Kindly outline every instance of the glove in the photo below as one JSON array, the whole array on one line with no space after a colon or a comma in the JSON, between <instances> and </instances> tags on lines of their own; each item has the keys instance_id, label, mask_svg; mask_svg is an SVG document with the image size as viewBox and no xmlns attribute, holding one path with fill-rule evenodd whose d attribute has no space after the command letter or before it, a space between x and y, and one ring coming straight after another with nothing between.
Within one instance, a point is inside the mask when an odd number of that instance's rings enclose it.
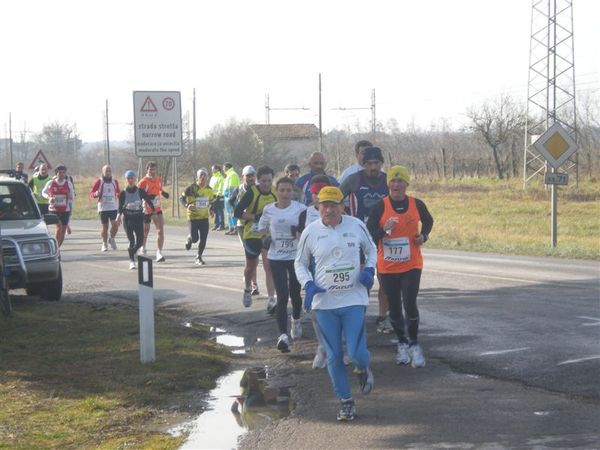
<instances>
[{"instance_id":1,"label":"glove","mask_svg":"<svg viewBox=\"0 0 600 450\"><path fill-rule=\"evenodd\" d=\"M374 268L370 267L367 267L360 272L359 277L359 282L363 285L369 290L371 289L374 283Z\"/></svg>"},{"instance_id":2,"label":"glove","mask_svg":"<svg viewBox=\"0 0 600 450\"><path fill-rule=\"evenodd\" d=\"M168 192L163 192L165 191L161 192L162 196L166 199L168 199L170 195L169 194Z\"/></svg>"},{"instance_id":3,"label":"glove","mask_svg":"<svg viewBox=\"0 0 600 450\"><path fill-rule=\"evenodd\" d=\"M271 236L267 235L261 237L262 246L263 248L268 250L269 249L272 242L272 240Z\"/></svg>"},{"instance_id":4,"label":"glove","mask_svg":"<svg viewBox=\"0 0 600 450\"><path fill-rule=\"evenodd\" d=\"M308 281L304 286L305 292L304 305L304 309L307 311L311 310L313 298L315 294L320 293L326 292L326 290L318 286L312 281Z\"/></svg>"}]
</instances>

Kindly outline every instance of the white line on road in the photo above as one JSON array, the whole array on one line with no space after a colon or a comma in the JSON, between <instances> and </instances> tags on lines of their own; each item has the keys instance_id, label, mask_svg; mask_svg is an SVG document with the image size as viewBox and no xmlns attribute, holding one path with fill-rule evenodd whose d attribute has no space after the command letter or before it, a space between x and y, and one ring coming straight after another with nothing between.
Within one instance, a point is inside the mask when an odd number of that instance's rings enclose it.
<instances>
[{"instance_id":1,"label":"white line on road","mask_svg":"<svg viewBox=\"0 0 600 450\"><path fill-rule=\"evenodd\" d=\"M577 359L569 360L564 361L557 364L557 366L569 364L577 363L590 360L600 359L600 355L596 355L594 356L586 357Z\"/></svg>"},{"instance_id":2,"label":"white line on road","mask_svg":"<svg viewBox=\"0 0 600 450\"><path fill-rule=\"evenodd\" d=\"M582 326L600 326L600 318L596 318L585 316L577 316L577 318L585 320L591 321L591 323L586 323L580 325Z\"/></svg>"},{"instance_id":3,"label":"white line on road","mask_svg":"<svg viewBox=\"0 0 600 450\"><path fill-rule=\"evenodd\" d=\"M531 347L522 347L524 348L509 349L496 351L492 351L481 353L480 356L483 356L496 355L509 353L523 351L527 350Z\"/></svg>"}]
</instances>

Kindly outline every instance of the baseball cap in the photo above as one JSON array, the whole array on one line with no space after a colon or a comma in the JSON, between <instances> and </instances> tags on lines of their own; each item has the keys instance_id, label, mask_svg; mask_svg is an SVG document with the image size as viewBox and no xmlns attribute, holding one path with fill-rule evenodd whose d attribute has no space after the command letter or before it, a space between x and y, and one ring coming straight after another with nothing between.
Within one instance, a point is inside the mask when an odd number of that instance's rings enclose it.
<instances>
[{"instance_id":1,"label":"baseball cap","mask_svg":"<svg viewBox=\"0 0 600 450\"><path fill-rule=\"evenodd\" d=\"M384 159L382 154L382 150L378 147L368 147L364 150L363 157L363 162L377 160L383 163Z\"/></svg>"},{"instance_id":2,"label":"baseball cap","mask_svg":"<svg viewBox=\"0 0 600 450\"><path fill-rule=\"evenodd\" d=\"M252 165L248 165L244 167L242 171L242 175L256 175L256 171L254 167Z\"/></svg>"},{"instance_id":3,"label":"baseball cap","mask_svg":"<svg viewBox=\"0 0 600 450\"><path fill-rule=\"evenodd\" d=\"M389 184L392 180L397 179L404 181L408 184L410 183L410 174L408 169L403 166L397 165L390 168L387 172L387 183Z\"/></svg>"},{"instance_id":4,"label":"baseball cap","mask_svg":"<svg viewBox=\"0 0 600 450\"><path fill-rule=\"evenodd\" d=\"M325 186L319 191L318 196L319 203L330 202L338 204L341 204L344 196L342 192L339 188L332 186Z\"/></svg>"},{"instance_id":5,"label":"baseball cap","mask_svg":"<svg viewBox=\"0 0 600 450\"><path fill-rule=\"evenodd\" d=\"M124 178L132 177L136 177L136 175L134 171L132 170L127 170L124 175L126 177Z\"/></svg>"}]
</instances>

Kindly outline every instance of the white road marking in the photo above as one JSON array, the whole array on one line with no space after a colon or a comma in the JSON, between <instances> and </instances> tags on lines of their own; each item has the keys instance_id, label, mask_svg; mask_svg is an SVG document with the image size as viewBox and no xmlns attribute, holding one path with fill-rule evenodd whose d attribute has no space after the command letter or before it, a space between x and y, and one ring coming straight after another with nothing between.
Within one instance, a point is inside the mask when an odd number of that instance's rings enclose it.
<instances>
[{"instance_id":1,"label":"white road marking","mask_svg":"<svg viewBox=\"0 0 600 450\"><path fill-rule=\"evenodd\" d=\"M600 318L596 318L584 316L577 316L577 318L587 320L593 322L591 323L586 323L580 325L582 326L600 326Z\"/></svg>"},{"instance_id":2,"label":"white road marking","mask_svg":"<svg viewBox=\"0 0 600 450\"><path fill-rule=\"evenodd\" d=\"M522 347L524 348L509 349L496 351L492 351L481 353L480 356L483 356L496 355L509 353L523 351L527 350L531 347Z\"/></svg>"},{"instance_id":3,"label":"white road marking","mask_svg":"<svg viewBox=\"0 0 600 450\"><path fill-rule=\"evenodd\" d=\"M581 362L591 360L600 359L600 355L596 355L594 356L586 357L577 359L569 360L564 361L557 364L557 366L568 364L578 363Z\"/></svg>"}]
</instances>

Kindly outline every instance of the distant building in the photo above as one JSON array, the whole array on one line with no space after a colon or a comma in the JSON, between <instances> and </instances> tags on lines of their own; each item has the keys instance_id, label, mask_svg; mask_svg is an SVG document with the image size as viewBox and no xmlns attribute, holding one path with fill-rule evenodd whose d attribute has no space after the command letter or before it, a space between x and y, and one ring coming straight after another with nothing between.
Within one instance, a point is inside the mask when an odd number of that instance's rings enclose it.
<instances>
[{"instance_id":1,"label":"distant building","mask_svg":"<svg viewBox=\"0 0 600 450\"><path fill-rule=\"evenodd\" d=\"M302 166L307 160L309 155L313 152L319 150L319 128L313 124L250 124L250 128L256 137L265 161L277 171L282 169L286 164L295 163Z\"/></svg>"}]
</instances>

